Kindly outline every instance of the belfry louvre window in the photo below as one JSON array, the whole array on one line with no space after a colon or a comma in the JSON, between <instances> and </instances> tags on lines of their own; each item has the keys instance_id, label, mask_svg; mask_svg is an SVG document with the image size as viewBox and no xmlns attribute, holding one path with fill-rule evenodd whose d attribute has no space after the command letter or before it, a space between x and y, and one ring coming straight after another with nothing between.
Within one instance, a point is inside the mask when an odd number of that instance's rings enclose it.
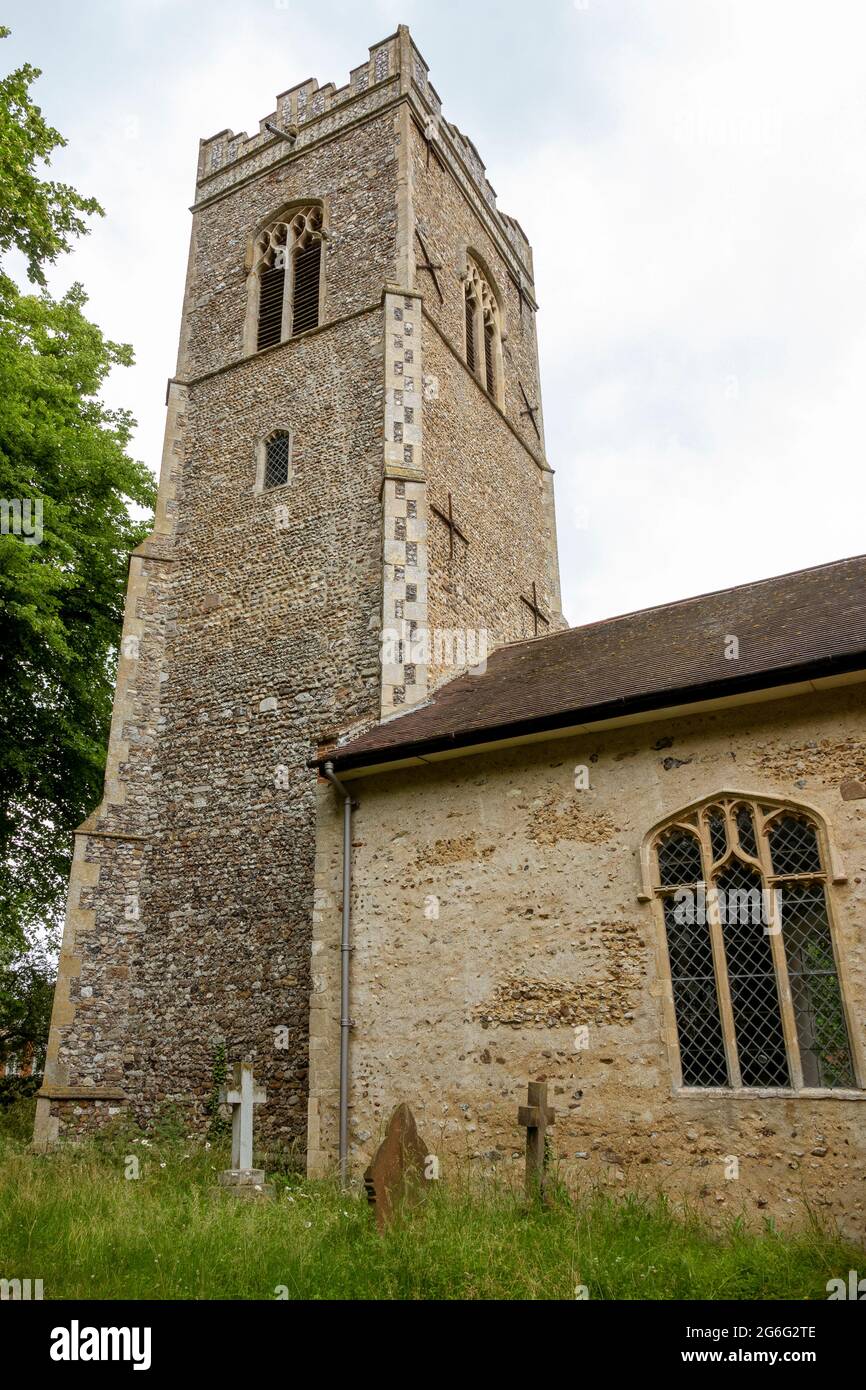
<instances>
[{"instance_id":1,"label":"belfry louvre window","mask_svg":"<svg viewBox=\"0 0 866 1390\"><path fill-rule=\"evenodd\" d=\"M467 284L465 295L465 322L466 344L466 361L470 371L474 373L476 369L476 361L475 340L476 302L471 287Z\"/></svg>"},{"instance_id":2,"label":"belfry louvre window","mask_svg":"<svg viewBox=\"0 0 866 1390\"><path fill-rule=\"evenodd\" d=\"M323 213L319 205L310 205L276 220L262 231L256 239L253 258L253 284L257 286L258 299L252 303L256 310L256 349L260 350L319 326L320 313Z\"/></svg>"},{"instance_id":3,"label":"belfry louvre window","mask_svg":"<svg viewBox=\"0 0 866 1390\"><path fill-rule=\"evenodd\" d=\"M491 395L495 395L495 380L494 353L495 349L493 327L489 324L485 324L484 340L485 352L485 375L487 390Z\"/></svg>"},{"instance_id":4,"label":"belfry louvre window","mask_svg":"<svg viewBox=\"0 0 866 1390\"><path fill-rule=\"evenodd\" d=\"M285 274L283 264L265 266L261 273L257 348L261 350L281 341Z\"/></svg>"},{"instance_id":5,"label":"belfry louvre window","mask_svg":"<svg viewBox=\"0 0 866 1390\"><path fill-rule=\"evenodd\" d=\"M468 368L497 404L501 404L502 350L502 338L499 303L489 281L475 262L470 259L464 284L466 361Z\"/></svg>"},{"instance_id":6,"label":"belfry louvre window","mask_svg":"<svg viewBox=\"0 0 866 1390\"><path fill-rule=\"evenodd\" d=\"M321 242L316 242L298 249L295 254L294 271L292 325L292 333L297 334L318 326L321 252Z\"/></svg>"},{"instance_id":7,"label":"belfry louvre window","mask_svg":"<svg viewBox=\"0 0 866 1390\"><path fill-rule=\"evenodd\" d=\"M724 796L676 818L657 835L652 848L655 889L663 920L682 1083L684 1087L750 1089L854 1088L858 1085L833 941L825 847L817 821L798 809Z\"/></svg>"}]
</instances>

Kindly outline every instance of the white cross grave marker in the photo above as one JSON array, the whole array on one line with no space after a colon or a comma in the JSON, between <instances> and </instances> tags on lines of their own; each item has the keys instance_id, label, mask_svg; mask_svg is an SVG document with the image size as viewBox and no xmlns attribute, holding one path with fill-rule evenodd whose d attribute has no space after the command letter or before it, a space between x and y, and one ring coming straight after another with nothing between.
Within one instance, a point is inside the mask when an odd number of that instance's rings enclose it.
<instances>
[{"instance_id":1,"label":"white cross grave marker","mask_svg":"<svg viewBox=\"0 0 866 1390\"><path fill-rule=\"evenodd\" d=\"M220 1091L220 1102L232 1106L232 1168L219 1177L221 1186L230 1188L239 1196L246 1188L250 1194L272 1195L272 1189L265 1185L264 1171L253 1169L253 1126L254 1106L266 1102L266 1090L254 1083L252 1062L241 1062L234 1065L231 1084Z\"/></svg>"},{"instance_id":2,"label":"white cross grave marker","mask_svg":"<svg viewBox=\"0 0 866 1390\"><path fill-rule=\"evenodd\" d=\"M232 1170L251 1170L253 1165L253 1107L266 1101L265 1088L255 1086L252 1063L247 1062L235 1063L231 1086L220 1091L220 1101L232 1107Z\"/></svg>"}]
</instances>

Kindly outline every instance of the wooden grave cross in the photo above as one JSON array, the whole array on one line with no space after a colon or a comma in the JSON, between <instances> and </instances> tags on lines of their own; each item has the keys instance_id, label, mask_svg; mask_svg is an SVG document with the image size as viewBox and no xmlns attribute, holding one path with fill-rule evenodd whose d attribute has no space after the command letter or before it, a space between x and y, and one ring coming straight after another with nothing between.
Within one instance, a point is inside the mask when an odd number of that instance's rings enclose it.
<instances>
[{"instance_id":1,"label":"wooden grave cross","mask_svg":"<svg viewBox=\"0 0 866 1390\"><path fill-rule=\"evenodd\" d=\"M518 1107L518 1123L527 1129L526 1150L526 1171L525 1175L526 1193L528 1197L540 1196L543 1200L545 1193L546 1167L545 1138L548 1126L555 1123L555 1110L547 1106L547 1082L529 1082L528 1087L528 1105Z\"/></svg>"}]
</instances>

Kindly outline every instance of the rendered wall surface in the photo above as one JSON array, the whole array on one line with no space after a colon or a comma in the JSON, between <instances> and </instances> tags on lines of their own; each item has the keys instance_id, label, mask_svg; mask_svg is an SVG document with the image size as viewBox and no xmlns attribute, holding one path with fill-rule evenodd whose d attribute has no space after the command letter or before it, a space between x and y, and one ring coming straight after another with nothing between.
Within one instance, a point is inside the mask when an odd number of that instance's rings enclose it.
<instances>
[{"instance_id":1,"label":"rendered wall surface","mask_svg":"<svg viewBox=\"0 0 866 1390\"><path fill-rule=\"evenodd\" d=\"M674 1094L663 1002L668 983L653 902L642 901L638 854L645 835L659 821L697 799L726 790L780 797L822 813L846 880L830 887L842 979L862 1068L866 1011L866 800L843 800L840 785L866 773L866 721L862 684L836 690L556 740L354 779L353 923L350 1141L352 1170L362 1171L395 1104L408 1101L431 1152L487 1173L522 1163L524 1133L515 1122L528 1080L545 1078L557 1116L551 1139L570 1179L656 1187L705 1202L711 1213L803 1217L802 1198L863 1234L865 1099ZM330 789L320 788L316 922L314 927L309 1151L311 1172L327 1171L336 1149L340 873L339 812ZM575 789L575 767L589 769L590 789ZM574 1028L588 1026L588 1047L576 1050ZM724 1160L735 1155L740 1178L726 1180Z\"/></svg>"}]
</instances>

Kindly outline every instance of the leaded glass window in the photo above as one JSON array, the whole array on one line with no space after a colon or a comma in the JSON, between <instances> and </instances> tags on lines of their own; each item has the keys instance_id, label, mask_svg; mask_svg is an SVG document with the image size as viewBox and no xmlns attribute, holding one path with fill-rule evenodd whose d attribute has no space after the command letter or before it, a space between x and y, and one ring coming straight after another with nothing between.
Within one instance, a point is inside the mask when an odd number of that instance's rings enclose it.
<instances>
[{"instance_id":1,"label":"leaded glass window","mask_svg":"<svg viewBox=\"0 0 866 1390\"><path fill-rule=\"evenodd\" d=\"M724 797L680 815L657 835L653 847L656 893L661 905L683 1086L752 1089L854 1088L858 1086L833 942L825 854L817 822L798 809Z\"/></svg>"},{"instance_id":2,"label":"leaded glass window","mask_svg":"<svg viewBox=\"0 0 866 1390\"><path fill-rule=\"evenodd\" d=\"M279 431L265 441L265 457L263 485L265 489L281 486L287 483L290 475L291 453L291 437L287 432Z\"/></svg>"}]
</instances>

